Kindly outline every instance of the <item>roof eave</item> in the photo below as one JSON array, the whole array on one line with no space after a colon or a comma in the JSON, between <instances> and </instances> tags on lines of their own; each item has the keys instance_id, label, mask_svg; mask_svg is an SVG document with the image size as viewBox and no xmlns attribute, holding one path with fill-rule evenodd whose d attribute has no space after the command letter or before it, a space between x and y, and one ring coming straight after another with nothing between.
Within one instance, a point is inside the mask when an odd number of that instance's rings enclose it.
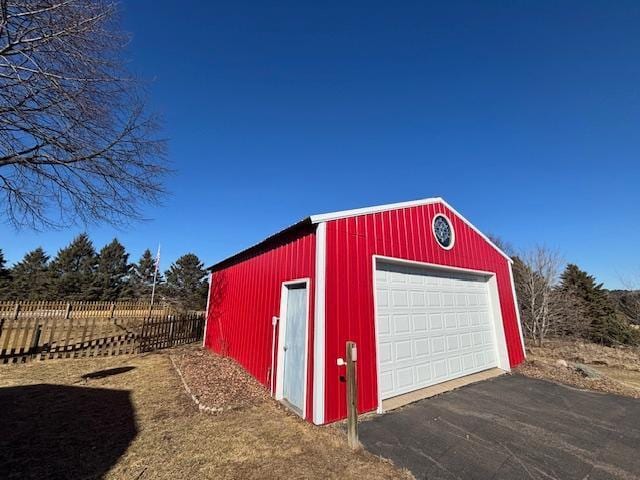
<instances>
[{"instance_id":1,"label":"roof eave","mask_svg":"<svg viewBox=\"0 0 640 480\"><path fill-rule=\"evenodd\" d=\"M230 263L242 256L249 253L285 234L295 230L305 225L312 225L311 217L306 217L301 220L273 234L257 243L250 246L206 268L206 270L210 272L215 270L225 264Z\"/></svg>"}]
</instances>

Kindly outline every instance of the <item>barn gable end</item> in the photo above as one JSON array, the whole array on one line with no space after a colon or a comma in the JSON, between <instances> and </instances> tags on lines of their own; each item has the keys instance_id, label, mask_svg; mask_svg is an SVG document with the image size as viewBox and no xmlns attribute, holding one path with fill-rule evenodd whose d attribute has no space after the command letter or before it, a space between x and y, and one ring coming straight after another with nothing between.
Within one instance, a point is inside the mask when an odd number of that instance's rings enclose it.
<instances>
[{"instance_id":1,"label":"barn gable end","mask_svg":"<svg viewBox=\"0 0 640 480\"><path fill-rule=\"evenodd\" d=\"M326 231L326 303L325 326L326 345L325 406L325 423L343 418L346 412L344 383L339 381L341 371L334 360L344 355L344 344L348 340L357 342L359 350L358 374L360 391L358 407L363 413L379 407L375 328L374 330L373 255L493 273L496 279L510 366L518 365L524 358L518 315L513 293L509 258L443 201L438 199L429 203L327 220ZM455 235L455 243L449 251L439 246L432 232L432 220L438 214L445 215L451 222Z\"/></svg>"}]
</instances>

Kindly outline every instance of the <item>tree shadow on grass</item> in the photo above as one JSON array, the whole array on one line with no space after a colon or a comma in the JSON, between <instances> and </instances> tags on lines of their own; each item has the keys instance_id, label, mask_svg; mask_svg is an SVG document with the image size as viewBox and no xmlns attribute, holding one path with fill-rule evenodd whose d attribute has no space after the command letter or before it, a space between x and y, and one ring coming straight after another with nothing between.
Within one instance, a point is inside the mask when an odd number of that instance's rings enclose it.
<instances>
[{"instance_id":1,"label":"tree shadow on grass","mask_svg":"<svg viewBox=\"0 0 640 480\"><path fill-rule=\"evenodd\" d=\"M44 384L26 386L0 388L0 476L8 479L39 478L73 479L82 478L101 478L118 460L138 433L129 391Z\"/></svg>"},{"instance_id":2,"label":"tree shadow on grass","mask_svg":"<svg viewBox=\"0 0 640 480\"><path fill-rule=\"evenodd\" d=\"M102 370L97 371L85 374L81 376L82 379L87 380L100 379L105 378L109 376L118 375L132 370L136 368L132 366L125 366L123 367L119 367Z\"/></svg>"}]
</instances>

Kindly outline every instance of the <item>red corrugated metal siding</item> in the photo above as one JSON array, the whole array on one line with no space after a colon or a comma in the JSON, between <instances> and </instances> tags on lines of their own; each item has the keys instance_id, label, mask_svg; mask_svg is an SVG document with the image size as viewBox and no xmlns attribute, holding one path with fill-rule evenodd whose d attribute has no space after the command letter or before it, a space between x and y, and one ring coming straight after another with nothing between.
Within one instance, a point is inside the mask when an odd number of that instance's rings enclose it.
<instances>
[{"instance_id":1,"label":"red corrugated metal siding","mask_svg":"<svg viewBox=\"0 0 640 480\"><path fill-rule=\"evenodd\" d=\"M230 265L213 272L205 345L217 352L229 355L237 361L261 383L268 388L270 379L272 336L272 316L279 316L282 282L303 278L310 278L309 307L307 381L307 419L312 419L313 339L314 324L315 252L315 226L305 226L295 232L282 235L257 251L253 251L244 258L237 259Z\"/></svg>"},{"instance_id":2,"label":"red corrugated metal siding","mask_svg":"<svg viewBox=\"0 0 640 480\"><path fill-rule=\"evenodd\" d=\"M430 263L495 272L510 362L512 367L524 361L510 279L508 261L493 248L475 231L441 203L334 220L327 223L326 316L326 354L325 421L330 422L346 417L345 385L339 378L344 372L336 364L336 359L344 356L345 341L356 341L359 349L357 368L359 391L358 410L363 413L377 408L377 374L376 370L372 264L374 254ZM438 246L431 232L431 223L435 213L444 213L451 220L455 231L455 243L452 249L447 251Z\"/></svg>"}]
</instances>

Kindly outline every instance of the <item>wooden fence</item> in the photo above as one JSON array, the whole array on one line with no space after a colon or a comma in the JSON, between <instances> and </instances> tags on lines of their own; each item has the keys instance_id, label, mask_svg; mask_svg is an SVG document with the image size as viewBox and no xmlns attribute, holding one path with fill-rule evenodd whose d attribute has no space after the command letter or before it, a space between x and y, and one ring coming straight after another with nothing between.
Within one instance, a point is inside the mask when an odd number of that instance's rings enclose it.
<instances>
[{"instance_id":1,"label":"wooden fence","mask_svg":"<svg viewBox=\"0 0 640 480\"><path fill-rule=\"evenodd\" d=\"M133 301L128 302L80 301L70 302L48 301L0 301L0 318L15 318L13 319L38 317L45 318L103 318L141 318L150 314L163 314L176 313L174 307L168 304L160 303L150 307L149 302Z\"/></svg>"},{"instance_id":2,"label":"wooden fence","mask_svg":"<svg viewBox=\"0 0 640 480\"><path fill-rule=\"evenodd\" d=\"M98 315L59 315L6 316L0 310L0 363L20 363L33 360L106 356L144 352L202 340L204 324L204 312L160 313L154 312L141 317L126 316L122 317Z\"/></svg>"}]
</instances>

